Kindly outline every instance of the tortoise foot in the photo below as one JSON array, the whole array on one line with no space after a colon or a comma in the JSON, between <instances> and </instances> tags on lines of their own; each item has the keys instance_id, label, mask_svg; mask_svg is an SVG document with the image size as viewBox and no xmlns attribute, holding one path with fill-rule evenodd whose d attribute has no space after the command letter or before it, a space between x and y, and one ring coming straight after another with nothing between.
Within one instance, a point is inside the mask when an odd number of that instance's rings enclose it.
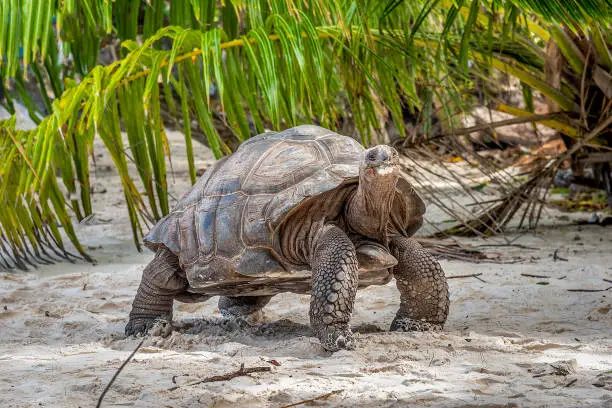
<instances>
[{"instance_id":1,"label":"tortoise foot","mask_svg":"<svg viewBox=\"0 0 612 408\"><path fill-rule=\"evenodd\" d=\"M403 332L416 331L438 331L442 330L443 325L434 323L427 322L423 320L417 320L405 317L396 316L391 325L390 331L399 331Z\"/></svg>"},{"instance_id":2,"label":"tortoise foot","mask_svg":"<svg viewBox=\"0 0 612 408\"><path fill-rule=\"evenodd\" d=\"M153 317L149 318L134 318L129 321L125 328L125 336L131 336L146 335L166 337L172 333L172 326L169 320L159 317Z\"/></svg>"},{"instance_id":3,"label":"tortoise foot","mask_svg":"<svg viewBox=\"0 0 612 408\"><path fill-rule=\"evenodd\" d=\"M246 317L238 316L239 317L234 316L228 317L224 315L221 324L225 329L231 332L243 330L248 330L256 324L250 319L250 316L244 316Z\"/></svg>"},{"instance_id":4,"label":"tortoise foot","mask_svg":"<svg viewBox=\"0 0 612 408\"><path fill-rule=\"evenodd\" d=\"M343 328L329 326L317 331L317 336L320 340L322 347L328 351L334 352L342 349L353 350L356 346L356 342L353 334L349 327Z\"/></svg>"},{"instance_id":5,"label":"tortoise foot","mask_svg":"<svg viewBox=\"0 0 612 408\"><path fill-rule=\"evenodd\" d=\"M222 316L229 319L244 318L253 322L256 322L261 319L263 315L262 310L269 302L273 296L254 296L234 297L220 296L218 304L219 310Z\"/></svg>"}]
</instances>

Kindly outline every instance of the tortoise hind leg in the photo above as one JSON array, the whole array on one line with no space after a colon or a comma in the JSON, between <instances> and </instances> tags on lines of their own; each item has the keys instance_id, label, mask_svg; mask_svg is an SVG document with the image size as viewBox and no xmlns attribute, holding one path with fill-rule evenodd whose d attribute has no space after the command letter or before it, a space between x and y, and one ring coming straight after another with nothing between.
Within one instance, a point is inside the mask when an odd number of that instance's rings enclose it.
<instances>
[{"instance_id":1,"label":"tortoise hind leg","mask_svg":"<svg viewBox=\"0 0 612 408\"><path fill-rule=\"evenodd\" d=\"M272 297L273 296L248 296L236 297L222 296L219 298L218 307L223 317L230 318L235 318L246 317L262 309L268 304Z\"/></svg>"},{"instance_id":2,"label":"tortoise hind leg","mask_svg":"<svg viewBox=\"0 0 612 408\"><path fill-rule=\"evenodd\" d=\"M188 283L184 274L179 265L178 257L166 248L162 247L157 252L154 259L147 265L143 272L141 282L132 305L132 309L129 315L129 321L125 329L125 334L129 336L148 332L158 320L170 322L172 318L173 300L187 301L191 296L187 291Z\"/></svg>"}]
</instances>

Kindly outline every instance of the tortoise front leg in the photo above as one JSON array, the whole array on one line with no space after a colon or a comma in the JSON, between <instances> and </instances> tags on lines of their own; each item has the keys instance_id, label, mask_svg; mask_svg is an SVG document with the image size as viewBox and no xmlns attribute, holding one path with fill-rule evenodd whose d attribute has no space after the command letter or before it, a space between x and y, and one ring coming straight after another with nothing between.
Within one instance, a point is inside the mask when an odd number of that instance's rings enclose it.
<instances>
[{"instance_id":1,"label":"tortoise front leg","mask_svg":"<svg viewBox=\"0 0 612 408\"><path fill-rule=\"evenodd\" d=\"M449 296L448 287L444 273L440 265L434 257L416 241L403 237L393 238L390 244L392 253L398 260L398 264L394 267L393 272L400 295L401 302L399 310L389 329L395 331L418 331L437 330L441 329L447 318L449 307Z\"/></svg>"},{"instance_id":2,"label":"tortoise front leg","mask_svg":"<svg viewBox=\"0 0 612 408\"><path fill-rule=\"evenodd\" d=\"M314 246L313 254L311 254L312 284L312 289L310 305L310 322L323 347L330 351L335 351L343 348L348 349L355 349L355 341L349 325L358 284L358 263L354 245L347 236L340 228L333 226L326 226Z\"/></svg>"},{"instance_id":3,"label":"tortoise front leg","mask_svg":"<svg viewBox=\"0 0 612 408\"><path fill-rule=\"evenodd\" d=\"M148 332L158 320L164 320L169 323L172 319L173 303L174 297L184 301L189 295L186 291L188 283L179 265L178 257L166 248L161 248L156 254L154 259L147 265L143 272L141 282L132 305L132 309L129 315L129 321L125 329L125 334L129 336Z\"/></svg>"}]
</instances>

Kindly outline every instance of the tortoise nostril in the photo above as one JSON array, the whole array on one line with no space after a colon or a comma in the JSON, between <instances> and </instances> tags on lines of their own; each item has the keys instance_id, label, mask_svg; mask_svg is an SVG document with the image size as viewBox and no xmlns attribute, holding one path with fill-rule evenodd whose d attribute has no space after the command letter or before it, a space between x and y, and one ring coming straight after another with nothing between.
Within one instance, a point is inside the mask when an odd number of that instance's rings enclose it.
<instances>
[{"instance_id":1,"label":"tortoise nostril","mask_svg":"<svg viewBox=\"0 0 612 408\"><path fill-rule=\"evenodd\" d=\"M389 155L384 149L380 149L379 154L379 159L382 161L387 161L389 159Z\"/></svg>"}]
</instances>

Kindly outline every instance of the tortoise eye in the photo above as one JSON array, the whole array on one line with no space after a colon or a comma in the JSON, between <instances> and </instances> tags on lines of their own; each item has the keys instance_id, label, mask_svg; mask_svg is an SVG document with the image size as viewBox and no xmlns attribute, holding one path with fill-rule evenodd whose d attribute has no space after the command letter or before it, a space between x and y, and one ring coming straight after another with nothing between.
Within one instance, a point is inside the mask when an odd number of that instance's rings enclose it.
<instances>
[{"instance_id":1,"label":"tortoise eye","mask_svg":"<svg viewBox=\"0 0 612 408\"><path fill-rule=\"evenodd\" d=\"M373 161L377 160L376 159L376 155L377 156L375 151L370 151L367 156L368 160Z\"/></svg>"}]
</instances>

